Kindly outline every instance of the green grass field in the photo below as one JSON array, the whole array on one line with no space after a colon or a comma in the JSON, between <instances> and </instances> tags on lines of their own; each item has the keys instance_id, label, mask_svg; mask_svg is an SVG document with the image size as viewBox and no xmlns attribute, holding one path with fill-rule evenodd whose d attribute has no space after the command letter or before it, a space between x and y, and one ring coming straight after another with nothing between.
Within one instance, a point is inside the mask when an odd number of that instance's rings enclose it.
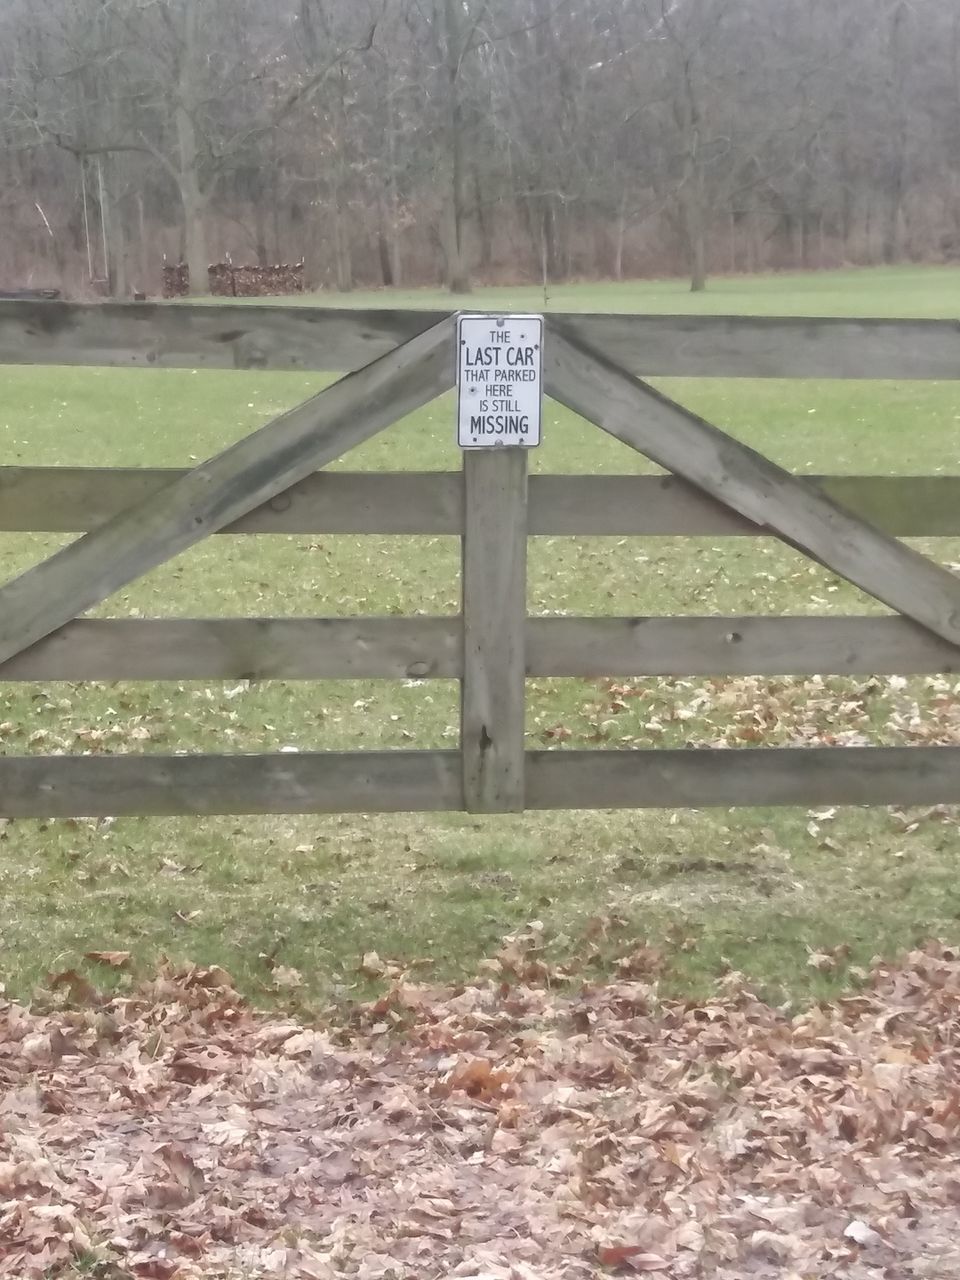
<instances>
[{"instance_id":1,"label":"green grass field","mask_svg":"<svg viewBox=\"0 0 960 1280\"><path fill-rule=\"evenodd\" d=\"M706 294L692 294L686 281L675 279L622 283L599 282L549 285L545 298L542 284L482 289L456 302L468 307L510 310L679 314L834 316L880 316L926 318L955 318L960 312L960 268L929 267L895 268L713 278ZM359 290L347 296L331 292L318 298L322 305L446 308L451 306L450 295L438 289ZM317 305L318 294L300 298L304 305Z\"/></svg>"},{"instance_id":2,"label":"green grass field","mask_svg":"<svg viewBox=\"0 0 960 1280\"><path fill-rule=\"evenodd\" d=\"M81 959L87 950L130 950L143 970L162 955L224 965L258 1001L294 1001L311 1009L368 988L357 966L369 951L439 979L472 974L505 934L535 918L544 921L551 957L600 973L648 942L667 989L699 992L731 966L746 971L772 999L825 994L849 980L849 968L935 933L957 938L960 899L956 813L826 812L741 810L729 812L563 813L482 819L459 815L9 823L0 832L0 982L24 998L56 972L77 967L114 981ZM66 751L268 750L454 746L457 732L457 691L451 684L372 682L1 687L0 746L7 753ZM760 724L768 744L818 737L885 742L960 741L957 699L949 681L808 681L621 682L533 681L528 685L529 744L584 747L754 741ZM0 427L4 464L187 465L218 450L325 384L303 375L1 368ZM458 612L459 549L455 539L215 538L112 598L103 616L328 615ZM531 541L529 610L604 614L831 613L882 611L854 590L771 541L558 539ZM672 395L793 470L901 474L960 473L959 384L820 383L693 380L659 384ZM815 315L957 316L960 312L960 270L913 269L721 281L695 299L678 283L566 286L549 292L553 309ZM451 405L446 399L392 429L339 464L348 469L450 469L458 466ZM574 472L643 471L642 458L549 404L535 470ZM0 574L8 578L60 544L52 536L0 536ZM450 305L442 295L421 290L302 301L403 307ZM477 291L470 307L540 309L541 289ZM276 967L300 971L303 987L276 991ZM925 548L947 564L960 561L960 544L940 542Z\"/></svg>"}]
</instances>

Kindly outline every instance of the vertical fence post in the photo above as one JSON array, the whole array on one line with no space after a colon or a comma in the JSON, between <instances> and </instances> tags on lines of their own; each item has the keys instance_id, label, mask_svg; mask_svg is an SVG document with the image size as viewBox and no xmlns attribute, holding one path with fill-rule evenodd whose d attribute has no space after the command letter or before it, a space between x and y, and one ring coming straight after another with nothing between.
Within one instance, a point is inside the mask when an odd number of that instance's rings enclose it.
<instances>
[{"instance_id":1,"label":"vertical fence post","mask_svg":"<svg viewBox=\"0 0 960 1280\"><path fill-rule=\"evenodd\" d=\"M464 453L463 604L464 659L461 692L461 744L465 809L473 813L520 812L524 807L525 650L527 523L527 454L522 448L501 448Z\"/></svg>"}]
</instances>

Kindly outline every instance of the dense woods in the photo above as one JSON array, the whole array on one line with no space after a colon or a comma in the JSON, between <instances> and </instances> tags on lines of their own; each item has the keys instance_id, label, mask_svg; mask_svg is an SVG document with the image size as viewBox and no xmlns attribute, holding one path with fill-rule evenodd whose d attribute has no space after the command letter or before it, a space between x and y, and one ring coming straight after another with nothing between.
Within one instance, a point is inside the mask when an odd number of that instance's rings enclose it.
<instances>
[{"instance_id":1,"label":"dense woods","mask_svg":"<svg viewBox=\"0 0 960 1280\"><path fill-rule=\"evenodd\" d=\"M0 14L0 286L62 285L74 292L159 293L163 259L185 262L202 289L212 260L263 265L304 260L308 287L443 283L460 292L476 281L685 273L702 289L713 272L960 258L960 7L949 0L4 0Z\"/></svg>"}]
</instances>

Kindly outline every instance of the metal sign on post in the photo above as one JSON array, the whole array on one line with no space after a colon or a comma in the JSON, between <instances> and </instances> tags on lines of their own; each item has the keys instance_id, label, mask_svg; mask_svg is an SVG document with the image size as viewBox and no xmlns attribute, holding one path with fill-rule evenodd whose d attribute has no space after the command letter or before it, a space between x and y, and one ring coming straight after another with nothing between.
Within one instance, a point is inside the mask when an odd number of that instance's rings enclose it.
<instances>
[{"instance_id":1,"label":"metal sign on post","mask_svg":"<svg viewBox=\"0 0 960 1280\"><path fill-rule=\"evenodd\" d=\"M530 448L540 444L542 419L543 317L539 315L462 315L458 317L457 334L458 442L462 450L508 446Z\"/></svg>"}]
</instances>

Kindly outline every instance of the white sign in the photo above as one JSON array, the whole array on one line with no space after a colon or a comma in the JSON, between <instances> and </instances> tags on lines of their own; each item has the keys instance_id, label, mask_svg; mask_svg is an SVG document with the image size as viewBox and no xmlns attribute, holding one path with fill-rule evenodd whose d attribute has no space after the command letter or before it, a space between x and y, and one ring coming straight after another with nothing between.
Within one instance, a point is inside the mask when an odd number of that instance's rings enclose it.
<instances>
[{"instance_id":1,"label":"white sign","mask_svg":"<svg viewBox=\"0 0 960 1280\"><path fill-rule=\"evenodd\" d=\"M459 315L457 331L458 443L464 449L510 446L530 448L541 443L543 340L543 317L532 315Z\"/></svg>"}]
</instances>

